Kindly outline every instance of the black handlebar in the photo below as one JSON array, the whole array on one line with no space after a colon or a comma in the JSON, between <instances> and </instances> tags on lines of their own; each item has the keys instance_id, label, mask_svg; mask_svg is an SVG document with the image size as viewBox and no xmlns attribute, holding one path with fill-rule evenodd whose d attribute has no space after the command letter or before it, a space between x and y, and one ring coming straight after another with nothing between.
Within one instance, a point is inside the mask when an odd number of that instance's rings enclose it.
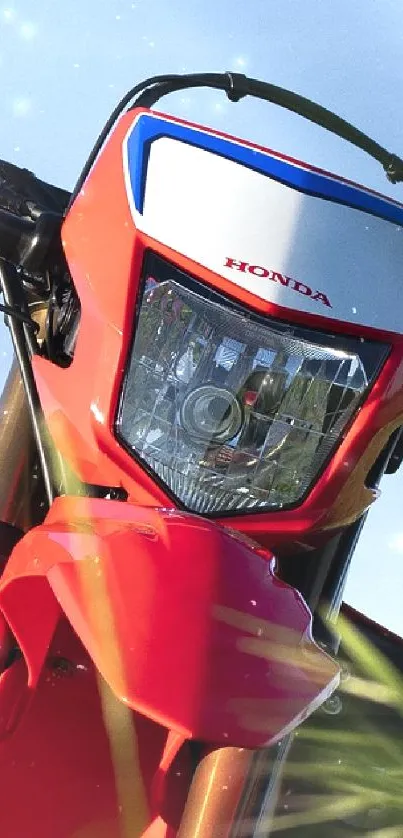
<instances>
[{"instance_id":1,"label":"black handlebar","mask_svg":"<svg viewBox=\"0 0 403 838\"><path fill-rule=\"evenodd\" d=\"M60 228L61 221L70 196L67 191L41 180L28 170L20 168L0 159L0 257L16 264L26 266L28 270L34 269L41 270L46 252L46 247L57 226Z\"/></svg>"}]
</instances>

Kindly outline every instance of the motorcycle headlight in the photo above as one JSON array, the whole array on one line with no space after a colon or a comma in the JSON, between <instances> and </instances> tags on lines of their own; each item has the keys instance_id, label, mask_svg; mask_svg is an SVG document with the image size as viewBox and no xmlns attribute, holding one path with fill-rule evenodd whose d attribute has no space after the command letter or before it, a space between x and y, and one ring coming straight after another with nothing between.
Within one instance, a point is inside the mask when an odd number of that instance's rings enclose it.
<instances>
[{"instance_id":1,"label":"motorcycle headlight","mask_svg":"<svg viewBox=\"0 0 403 838\"><path fill-rule=\"evenodd\" d=\"M193 512L216 515L283 508L300 503L326 463L386 357L389 348L383 344L321 333L267 318L260 318L233 304L151 253L147 258L134 340L122 391L116 431L123 444L151 470L179 502Z\"/></svg>"}]
</instances>

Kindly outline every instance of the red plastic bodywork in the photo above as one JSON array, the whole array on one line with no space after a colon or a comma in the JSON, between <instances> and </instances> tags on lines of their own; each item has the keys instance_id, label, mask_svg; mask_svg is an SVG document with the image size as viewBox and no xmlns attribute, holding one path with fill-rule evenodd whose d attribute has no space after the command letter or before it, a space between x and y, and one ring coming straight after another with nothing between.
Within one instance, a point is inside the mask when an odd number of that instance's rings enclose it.
<instances>
[{"instance_id":1,"label":"red plastic bodywork","mask_svg":"<svg viewBox=\"0 0 403 838\"><path fill-rule=\"evenodd\" d=\"M338 666L312 642L310 612L298 592L275 577L273 557L209 521L178 512L142 508L114 501L58 498L43 525L29 532L14 549L0 583L0 607L21 649L28 668L28 689L33 689L39 680L50 642L62 609L113 693L129 707L182 736L209 743L254 748L272 744L310 714L338 686Z\"/></svg>"},{"instance_id":2,"label":"red plastic bodywork","mask_svg":"<svg viewBox=\"0 0 403 838\"><path fill-rule=\"evenodd\" d=\"M0 745L1 800L0 811L0 835L9 838L117 838L142 835L146 838L174 838L191 779L190 753L185 747L173 756L169 773L164 768L168 732L142 716L127 711L109 694L105 697L105 684L100 690L93 663L67 623L61 620L38 685L21 726ZM16 680L24 681L25 665L20 659L10 669L16 671ZM3 711L3 675L0 679L0 706ZM121 765L116 757L116 739L120 744ZM106 703L108 715L115 720L113 731L105 711ZM122 768L127 770L126 780L122 779Z\"/></svg>"},{"instance_id":3,"label":"red plastic bodywork","mask_svg":"<svg viewBox=\"0 0 403 838\"><path fill-rule=\"evenodd\" d=\"M35 376L49 427L57 446L83 482L125 486L131 501L142 505L171 507L175 505L154 480L120 445L114 435L114 424L122 378L131 340L138 287L145 250L151 248L209 286L217 288L259 313L289 319L289 311L262 300L136 230L127 199L122 158L122 142L138 112L134 111L122 117L67 216L63 226L63 243L69 267L81 302L82 315L74 359L69 369L60 369L43 358L34 359ZM403 423L403 337L296 311L291 317L304 325L390 342L392 351L376 383L333 458L303 503L294 510L244 515L224 520L227 524L241 531L277 552L305 548L316 544L331 532L356 519L374 500L376 494L365 486L367 473L394 429Z\"/></svg>"},{"instance_id":4,"label":"red plastic bodywork","mask_svg":"<svg viewBox=\"0 0 403 838\"><path fill-rule=\"evenodd\" d=\"M0 665L7 660L15 638L23 656L0 674L0 753L3 795L10 805L0 808L0 834L12 838L117 838L124 835L174 838L193 773L186 739L250 749L274 743L322 703L338 684L338 668L312 641L310 612L299 594L276 578L274 557L214 523L178 511L170 498L118 443L113 428L131 336L144 253L149 247L204 282L260 313L288 319L290 312L265 302L136 231L127 200L122 161L122 142L136 113L123 116L99 158L63 225L63 246L81 305L81 320L73 363L65 370L38 356L33 360L34 371L47 424L57 446L82 482L125 487L130 502L59 497L42 525L25 535L15 548L0 581ZM293 550L315 544L318 538L355 518L374 498L364 479L383 442L403 420L403 338L351 325L348 333L387 340L393 348L379 378L337 452L305 502L296 510L236 517L223 522L273 548ZM295 312L295 322L344 333L344 324ZM18 806L17 789L24 789L24 806Z\"/></svg>"}]
</instances>

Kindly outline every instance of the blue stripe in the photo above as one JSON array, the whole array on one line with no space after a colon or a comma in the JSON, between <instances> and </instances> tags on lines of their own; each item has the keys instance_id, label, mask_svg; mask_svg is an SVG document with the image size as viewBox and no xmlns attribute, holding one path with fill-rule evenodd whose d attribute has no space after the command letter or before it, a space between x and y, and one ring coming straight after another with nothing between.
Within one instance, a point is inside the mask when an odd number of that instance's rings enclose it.
<instances>
[{"instance_id":1,"label":"blue stripe","mask_svg":"<svg viewBox=\"0 0 403 838\"><path fill-rule=\"evenodd\" d=\"M141 214L143 210L148 161L152 143L159 138L171 138L208 151L238 163L263 175L271 177L300 191L352 207L403 226L403 206L393 204L387 200L333 178L303 168L272 156L268 153L204 132L198 129L144 114L136 122L127 142L128 167L135 208Z\"/></svg>"}]
</instances>

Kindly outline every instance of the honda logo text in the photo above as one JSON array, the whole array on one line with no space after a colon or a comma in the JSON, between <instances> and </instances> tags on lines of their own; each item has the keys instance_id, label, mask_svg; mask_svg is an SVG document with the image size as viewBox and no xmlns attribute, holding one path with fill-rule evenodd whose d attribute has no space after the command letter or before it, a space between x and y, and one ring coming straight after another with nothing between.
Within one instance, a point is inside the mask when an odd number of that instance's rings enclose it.
<instances>
[{"instance_id":1,"label":"honda logo text","mask_svg":"<svg viewBox=\"0 0 403 838\"><path fill-rule=\"evenodd\" d=\"M231 257L226 257L225 263L225 267L244 273L248 273L263 280L266 279L278 283L291 290L310 298L315 301L319 302L328 307L332 307L328 297L325 293L312 289L307 285L282 274L258 265L252 265L246 262L236 260Z\"/></svg>"}]
</instances>

